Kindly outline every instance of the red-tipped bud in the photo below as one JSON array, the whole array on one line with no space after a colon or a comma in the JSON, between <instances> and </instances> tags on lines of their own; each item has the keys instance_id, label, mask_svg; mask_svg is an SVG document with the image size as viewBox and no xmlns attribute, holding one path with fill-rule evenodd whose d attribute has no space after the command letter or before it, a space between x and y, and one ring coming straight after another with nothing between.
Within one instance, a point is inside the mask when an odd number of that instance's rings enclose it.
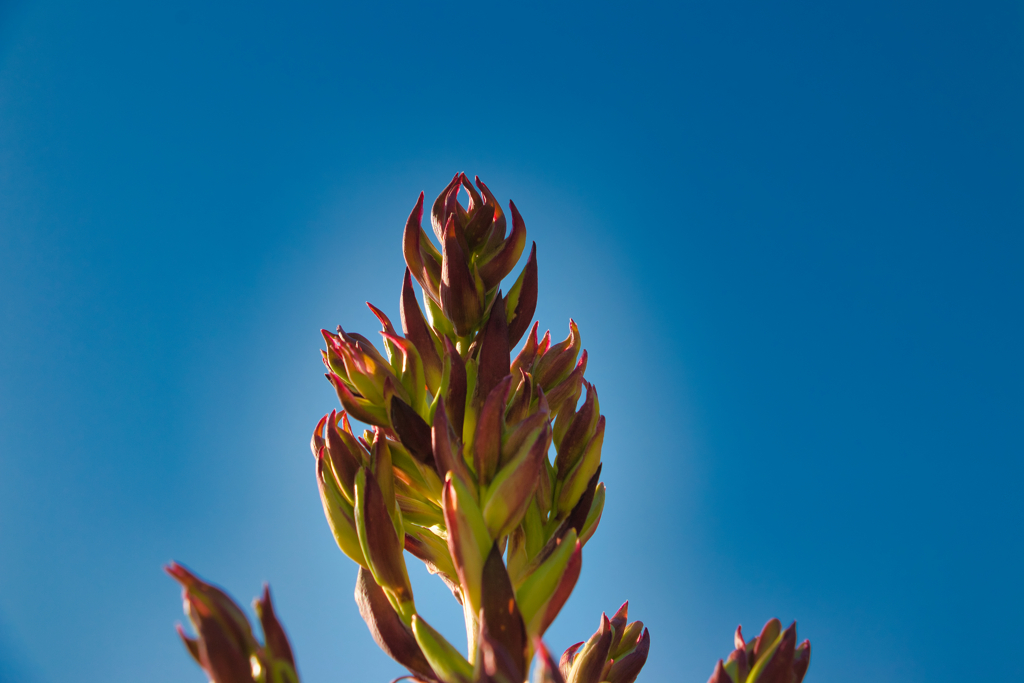
<instances>
[{"instance_id":1,"label":"red-tipped bud","mask_svg":"<svg viewBox=\"0 0 1024 683\"><path fill-rule=\"evenodd\" d=\"M449 369L449 381L447 391L444 396L450 423L455 434L462 436L467 398L467 374L465 362L449 338L444 336L443 341L445 349L445 362Z\"/></svg>"},{"instance_id":2,"label":"red-tipped bud","mask_svg":"<svg viewBox=\"0 0 1024 683\"><path fill-rule=\"evenodd\" d=\"M578 362L572 372L547 393L550 409L553 414L559 414L563 407L570 408L574 411L581 392L588 360L587 350L583 350ZM556 427L556 444L560 442L560 438L557 434Z\"/></svg>"},{"instance_id":3,"label":"red-tipped bud","mask_svg":"<svg viewBox=\"0 0 1024 683\"><path fill-rule=\"evenodd\" d=\"M613 638L610 650L610 657L615 658L620 654L618 650L622 638L623 632L627 625L628 619L628 601L623 603L610 620L613 631Z\"/></svg>"},{"instance_id":4,"label":"red-tipped bud","mask_svg":"<svg viewBox=\"0 0 1024 683\"><path fill-rule=\"evenodd\" d=\"M277 618L270 595L269 585L265 584L262 596L256 601L254 606L261 624L265 640L265 649L269 658L274 659L281 659L289 663L294 669L295 663L294 658L290 644L282 626Z\"/></svg>"},{"instance_id":5,"label":"red-tipped bud","mask_svg":"<svg viewBox=\"0 0 1024 683\"><path fill-rule=\"evenodd\" d=\"M398 335L392 323L386 314L370 302L365 303L382 325L382 330L392 335Z\"/></svg>"},{"instance_id":6,"label":"red-tipped bud","mask_svg":"<svg viewBox=\"0 0 1024 683\"><path fill-rule=\"evenodd\" d=\"M505 315L504 302L499 291L488 314L488 318L478 340L479 344L476 397L478 406L504 378L509 375L510 351Z\"/></svg>"},{"instance_id":7,"label":"red-tipped bud","mask_svg":"<svg viewBox=\"0 0 1024 683\"><path fill-rule=\"evenodd\" d=\"M511 364L511 372L514 376L520 372L528 372L532 373L532 369L539 350L539 344L537 336L539 323L534 323L529 336L523 347L518 355Z\"/></svg>"},{"instance_id":8,"label":"red-tipped bud","mask_svg":"<svg viewBox=\"0 0 1024 683\"><path fill-rule=\"evenodd\" d=\"M469 603L473 614L477 614L481 605L481 585L483 564L492 542L478 505L467 487L456 477L448 476L443 489L442 503L448 535L449 551L457 570L461 584L463 599Z\"/></svg>"},{"instance_id":9,"label":"red-tipped bud","mask_svg":"<svg viewBox=\"0 0 1024 683\"><path fill-rule=\"evenodd\" d=\"M794 673L793 683L801 683L805 675L809 665L811 648L808 640L805 640L795 649L793 663L793 675Z\"/></svg>"},{"instance_id":10,"label":"red-tipped bud","mask_svg":"<svg viewBox=\"0 0 1024 683\"><path fill-rule=\"evenodd\" d=\"M585 643L585 641L580 641L568 647L561 656L559 664L559 670L563 677L568 677L572 667L572 664L576 654Z\"/></svg>"},{"instance_id":11,"label":"red-tipped bud","mask_svg":"<svg viewBox=\"0 0 1024 683\"><path fill-rule=\"evenodd\" d=\"M750 677L759 683L789 683L793 677L793 665L796 641L796 627L795 622L773 640L775 641L759 656L755 655L757 660L752 668Z\"/></svg>"},{"instance_id":12,"label":"red-tipped bud","mask_svg":"<svg viewBox=\"0 0 1024 683\"><path fill-rule=\"evenodd\" d=\"M650 646L650 637L648 629L644 629L639 641L633 644L629 653L615 660L605 678L608 683L633 683L639 674L647 659Z\"/></svg>"},{"instance_id":13,"label":"red-tipped bud","mask_svg":"<svg viewBox=\"0 0 1024 683\"><path fill-rule=\"evenodd\" d=\"M599 628L575 655L572 660L572 665L566 683L601 683L601 676L604 671L611 642L612 634L610 623L606 615L602 614L601 623Z\"/></svg>"},{"instance_id":14,"label":"red-tipped bud","mask_svg":"<svg viewBox=\"0 0 1024 683\"><path fill-rule=\"evenodd\" d=\"M584 382L586 389L586 400L571 422L561 440L557 445L558 451L555 461L555 465L560 477L565 478L572 467L576 465L582 455L584 450L594 435L600 418L597 392L592 384Z\"/></svg>"},{"instance_id":15,"label":"red-tipped bud","mask_svg":"<svg viewBox=\"0 0 1024 683\"><path fill-rule=\"evenodd\" d=\"M383 407L379 406L364 398L354 396L339 376L333 373L326 375L334 387L339 401L346 411L356 419L372 425L388 426L389 422Z\"/></svg>"},{"instance_id":16,"label":"red-tipped bud","mask_svg":"<svg viewBox=\"0 0 1024 683\"><path fill-rule=\"evenodd\" d=\"M385 590L392 605L406 624L414 611L412 593L402 552L405 544L398 537L381 489L374 476L368 476L366 468L361 468L356 476L355 485L355 521L360 545L376 582Z\"/></svg>"},{"instance_id":17,"label":"red-tipped bud","mask_svg":"<svg viewBox=\"0 0 1024 683\"><path fill-rule=\"evenodd\" d=\"M581 340L578 329L574 321L570 320L570 333L566 339L542 351L538 349L539 360L534 363L533 372L536 381L547 391L559 383L570 373L574 366L581 347ZM550 338L545 334L546 339Z\"/></svg>"},{"instance_id":18,"label":"red-tipped bud","mask_svg":"<svg viewBox=\"0 0 1024 683\"><path fill-rule=\"evenodd\" d=\"M436 392L441 383L443 371L443 364L439 356L435 338L424 318L416 298L413 288L409 270L407 267L404 278L402 293L400 298L401 322L403 333L415 346L419 352L423 365L427 383L432 392Z\"/></svg>"},{"instance_id":19,"label":"red-tipped bud","mask_svg":"<svg viewBox=\"0 0 1024 683\"><path fill-rule=\"evenodd\" d=\"M504 426L504 415L507 398L512 379L510 374L497 384L489 393L478 417L473 446L474 462L479 482L482 486L492 480L497 469L501 452L501 439Z\"/></svg>"},{"instance_id":20,"label":"red-tipped bud","mask_svg":"<svg viewBox=\"0 0 1024 683\"><path fill-rule=\"evenodd\" d=\"M472 250L478 250L481 245L487 240L493 225L494 211L494 206L490 206L478 205L475 211L471 210L471 215L465 231L465 236L468 247Z\"/></svg>"},{"instance_id":21,"label":"red-tipped bud","mask_svg":"<svg viewBox=\"0 0 1024 683\"><path fill-rule=\"evenodd\" d=\"M587 489L592 477L599 469L604 435L605 418L601 415L593 435L584 450L582 456L563 479L563 484L558 496L557 508L562 512L568 511L573 509Z\"/></svg>"},{"instance_id":22,"label":"red-tipped bud","mask_svg":"<svg viewBox=\"0 0 1024 683\"><path fill-rule=\"evenodd\" d=\"M729 676L724 667L722 660L719 660L711 677L709 678L708 683L737 683Z\"/></svg>"},{"instance_id":23,"label":"red-tipped bud","mask_svg":"<svg viewBox=\"0 0 1024 683\"><path fill-rule=\"evenodd\" d=\"M529 328L536 309L538 290L538 273L536 251L536 243L533 243L526 265L507 296L505 301L508 323L508 334L510 347L514 347Z\"/></svg>"},{"instance_id":24,"label":"red-tipped bud","mask_svg":"<svg viewBox=\"0 0 1024 683\"><path fill-rule=\"evenodd\" d=\"M488 488L483 498L483 515L489 531L494 538L500 538L509 533L519 524L537 485L538 480L542 474L546 455L550 442L550 427L546 423L531 440L527 441L516 456L500 471Z\"/></svg>"},{"instance_id":25,"label":"red-tipped bud","mask_svg":"<svg viewBox=\"0 0 1024 683\"><path fill-rule=\"evenodd\" d=\"M457 334L463 337L471 334L481 320L483 309L475 278L468 267L465 253L457 238L454 218L450 216L444 232L443 247L444 245L440 290L440 301L443 313L452 323Z\"/></svg>"},{"instance_id":26,"label":"red-tipped bud","mask_svg":"<svg viewBox=\"0 0 1024 683\"><path fill-rule=\"evenodd\" d=\"M203 581L180 565L173 563L167 569L168 573L182 584L185 610L197 633L196 639L188 637L179 625L177 630L191 656L201 665L213 683L274 683L297 682L292 651L284 632L274 613L268 590L265 586L262 598L254 603L263 627L265 642L261 645L254 637L247 618L235 602L222 590Z\"/></svg>"},{"instance_id":27,"label":"red-tipped bud","mask_svg":"<svg viewBox=\"0 0 1024 683\"><path fill-rule=\"evenodd\" d=\"M355 475L358 469L363 463L360 457L361 449L352 435L338 428L336 411L332 411L327 422L326 438L326 451L330 460L331 466L347 499L351 502Z\"/></svg>"},{"instance_id":28,"label":"red-tipped bud","mask_svg":"<svg viewBox=\"0 0 1024 683\"><path fill-rule=\"evenodd\" d=\"M323 435L324 427L329 417L328 415L324 415L318 422L313 432L310 443L312 452L315 459L324 447L326 442Z\"/></svg>"},{"instance_id":29,"label":"red-tipped bud","mask_svg":"<svg viewBox=\"0 0 1024 683\"><path fill-rule=\"evenodd\" d=\"M542 635L554 620L570 596L578 580L582 566L582 546L577 544L574 549L564 573L554 593L545 608L544 616L540 624L538 633Z\"/></svg>"},{"instance_id":30,"label":"red-tipped bud","mask_svg":"<svg viewBox=\"0 0 1024 683\"><path fill-rule=\"evenodd\" d=\"M444 231L448 218L445 211L446 203L449 195L453 189L456 189L461 182L460 174L455 174L453 178L437 197L432 205L431 216L431 223L435 234L439 241L444 241Z\"/></svg>"},{"instance_id":31,"label":"red-tipped bud","mask_svg":"<svg viewBox=\"0 0 1024 683\"><path fill-rule=\"evenodd\" d=\"M509 206L512 215L513 227L512 232L502 245L500 250L480 267L480 276L484 284L484 290L489 291L498 286L502 279L510 273L518 261L525 246L526 236L526 231L524 222L513 202L509 201Z\"/></svg>"},{"instance_id":32,"label":"red-tipped bud","mask_svg":"<svg viewBox=\"0 0 1024 683\"><path fill-rule=\"evenodd\" d=\"M406 263L410 271L430 298L439 302L439 289L441 269L441 259L435 248L421 227L423 207L423 193L421 192L418 200L407 221L403 237L403 251Z\"/></svg>"},{"instance_id":33,"label":"red-tipped bud","mask_svg":"<svg viewBox=\"0 0 1024 683\"><path fill-rule=\"evenodd\" d=\"M499 203L489 189L479 178L475 176L475 182L481 193L483 204L494 207L494 224L493 235L497 242L503 241L506 234L506 219Z\"/></svg>"},{"instance_id":34,"label":"red-tipped bud","mask_svg":"<svg viewBox=\"0 0 1024 683\"><path fill-rule=\"evenodd\" d=\"M745 643L741 627L737 628L734 638L736 648L725 663L720 662L710 680L731 683L800 683L807 671L810 657L810 643L806 641L796 648L796 622L783 631L778 618L767 621L759 636Z\"/></svg>"}]
</instances>

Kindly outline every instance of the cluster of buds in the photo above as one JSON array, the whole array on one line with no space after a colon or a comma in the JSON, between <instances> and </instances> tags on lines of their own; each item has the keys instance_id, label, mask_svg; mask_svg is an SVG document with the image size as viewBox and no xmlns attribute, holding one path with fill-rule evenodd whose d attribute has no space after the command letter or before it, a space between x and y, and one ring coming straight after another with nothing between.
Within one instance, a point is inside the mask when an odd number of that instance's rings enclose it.
<instances>
[{"instance_id":1,"label":"cluster of buds","mask_svg":"<svg viewBox=\"0 0 1024 683\"><path fill-rule=\"evenodd\" d=\"M569 648L556 665L542 638L572 593L581 571L583 547L598 528L605 502L601 457L605 426L595 386L584 379L588 359L576 324L570 319L568 337L556 343L532 321L539 293L536 244L507 294L500 287L524 254L527 228L515 205L509 201L511 224L486 185L458 173L433 203L430 218L439 248L422 228L423 193L406 221L403 242L406 270L400 296L400 331L382 310L368 304L380 322L383 352L361 334L324 330L323 362L342 408L321 417L311 437L317 484L327 521L339 548L359 566L355 591L357 606L375 641L419 683L523 683L535 656L534 683L633 683L647 659L651 637L641 622L627 623L627 603L610 619L603 613L597 633ZM215 683L297 683L293 657L266 593L255 605L265 633L264 645L256 640L243 613L227 595L175 564L167 570L185 587L185 607L199 637L181 635L189 651ZM800 683L810 658L807 642L795 649L795 625L783 632L773 619L758 638L746 644L737 630L737 651L717 667L710 683ZM462 607L466 626L466 657L417 613L405 558L406 551L442 579ZM414 280L422 290L422 309L414 289ZM350 419L368 426L357 434ZM468 195L467 207L458 200L462 190ZM515 359L511 351L527 336Z\"/></svg>"},{"instance_id":2,"label":"cluster of buds","mask_svg":"<svg viewBox=\"0 0 1024 683\"><path fill-rule=\"evenodd\" d=\"M268 587L264 587L263 595L253 603L261 625L265 640L262 644L258 642L243 611L223 590L204 581L179 564L173 563L165 569L183 588L184 609L196 633L196 638L189 637L179 624L178 632L189 653L204 670L213 683L299 683L291 647L283 629L276 617Z\"/></svg>"},{"instance_id":3,"label":"cluster of buds","mask_svg":"<svg viewBox=\"0 0 1024 683\"><path fill-rule=\"evenodd\" d=\"M574 644L563 653L559 665L559 672L565 683L633 683L647 659L650 642L649 632L640 621L627 623L628 601L618 611L610 620L602 613L600 627L587 641Z\"/></svg>"},{"instance_id":4,"label":"cluster of buds","mask_svg":"<svg viewBox=\"0 0 1024 683\"><path fill-rule=\"evenodd\" d=\"M555 343L532 322L538 293L536 244L506 295L499 287L521 258L526 244L526 223L510 201L511 232L507 231L506 216L485 184L458 173L433 204L431 218L439 249L422 228L423 194L407 220L402 244L407 267L400 295L401 330L377 307L369 306L381 323L383 352L358 333L324 331L323 360L342 407L320 419L311 441L321 499L329 525L340 549L360 566L355 597L378 645L421 680L449 683L488 680L523 681L539 640L570 596L580 572L583 547L599 525L606 489L599 481L605 424L595 387L584 379L587 359L576 324L570 320L568 337ZM464 610L469 657L465 657L417 614L402 549L421 560L446 583ZM351 417L372 427L358 434L352 430ZM514 360L510 351L530 332ZM422 309L414 291L414 279L422 290ZM469 198L466 208L457 199L463 189Z\"/></svg>"},{"instance_id":5,"label":"cluster of buds","mask_svg":"<svg viewBox=\"0 0 1024 683\"><path fill-rule=\"evenodd\" d=\"M735 648L726 661L719 660L708 683L801 683L808 668L810 659L810 643L806 639L797 647L796 626L795 622L783 631L779 619L772 619L767 622L758 636L748 641L744 640L741 627L737 627L734 638Z\"/></svg>"}]
</instances>

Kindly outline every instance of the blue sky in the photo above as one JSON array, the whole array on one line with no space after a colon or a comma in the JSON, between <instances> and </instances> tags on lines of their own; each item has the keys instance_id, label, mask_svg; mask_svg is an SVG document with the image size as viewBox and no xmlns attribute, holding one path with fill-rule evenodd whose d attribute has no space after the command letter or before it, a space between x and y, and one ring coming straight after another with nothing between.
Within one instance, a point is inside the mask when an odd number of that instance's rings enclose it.
<instances>
[{"instance_id":1,"label":"blue sky","mask_svg":"<svg viewBox=\"0 0 1024 683\"><path fill-rule=\"evenodd\" d=\"M548 638L556 651L588 636L624 599L652 631L652 652L641 681L704 681L729 649L737 622L754 632L771 616L796 621L814 646L809 682L1020 680L1024 495L1024 14L1019 3L675 3L671 4L129 3L14 2L0 8L0 677L28 683L204 680L172 632L181 614L177 586L159 568L178 559L247 601L269 580L307 682L389 680L402 670L375 648L352 603L355 568L333 545L317 497L307 439L315 422L336 403L319 365L320 327L375 331L367 299L396 315L402 272L400 231L420 189L433 198L456 170L480 175L503 202L514 198L539 249L541 325L564 337L569 316L578 321L608 424L604 454L609 497L602 527L585 552L583 578ZM422 612L458 643L462 617L441 584L417 572L413 583Z\"/></svg>"}]
</instances>

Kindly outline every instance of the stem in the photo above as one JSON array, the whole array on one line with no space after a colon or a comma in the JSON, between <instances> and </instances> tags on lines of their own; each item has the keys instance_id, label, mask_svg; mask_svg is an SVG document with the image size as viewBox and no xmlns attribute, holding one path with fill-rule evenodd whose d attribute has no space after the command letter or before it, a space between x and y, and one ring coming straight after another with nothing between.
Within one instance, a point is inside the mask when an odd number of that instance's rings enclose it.
<instances>
[{"instance_id":1,"label":"stem","mask_svg":"<svg viewBox=\"0 0 1024 683\"><path fill-rule=\"evenodd\" d=\"M467 658L470 664L475 664L475 658L477 650L477 641L479 630L478 616L470 604L468 596L463 595L463 608L466 628L468 652Z\"/></svg>"}]
</instances>

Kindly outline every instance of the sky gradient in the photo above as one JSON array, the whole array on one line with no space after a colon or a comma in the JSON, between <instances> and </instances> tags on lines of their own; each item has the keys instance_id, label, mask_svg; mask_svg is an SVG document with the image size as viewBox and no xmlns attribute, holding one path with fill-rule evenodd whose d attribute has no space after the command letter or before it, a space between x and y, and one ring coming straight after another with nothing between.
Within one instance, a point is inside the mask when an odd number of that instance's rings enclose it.
<instances>
[{"instance_id":1,"label":"sky gradient","mask_svg":"<svg viewBox=\"0 0 1024 683\"><path fill-rule=\"evenodd\" d=\"M248 603L269 580L305 683L388 681L404 671L375 647L351 600L356 569L333 544L317 495L308 441L315 422L337 404L319 359L322 327L376 333L369 300L396 319L402 273L401 230L420 190L434 198L457 170L481 176L502 202L514 199L539 250L541 328L564 338L570 316L579 324L607 423L603 478L610 489L602 525L584 553L582 579L547 639L553 652L586 638L624 599L651 630L651 656L640 681L705 681L741 622L749 633L776 615L814 645L808 683L1012 681L1024 679L1018 617L1024 607L1024 126L1024 12L1020 3L804 3L543 4L24 2L0 4L0 682L204 681L172 630L182 618L178 588L160 566L177 559ZM416 602L426 617L461 646L462 614L442 584L415 567Z\"/></svg>"}]
</instances>

